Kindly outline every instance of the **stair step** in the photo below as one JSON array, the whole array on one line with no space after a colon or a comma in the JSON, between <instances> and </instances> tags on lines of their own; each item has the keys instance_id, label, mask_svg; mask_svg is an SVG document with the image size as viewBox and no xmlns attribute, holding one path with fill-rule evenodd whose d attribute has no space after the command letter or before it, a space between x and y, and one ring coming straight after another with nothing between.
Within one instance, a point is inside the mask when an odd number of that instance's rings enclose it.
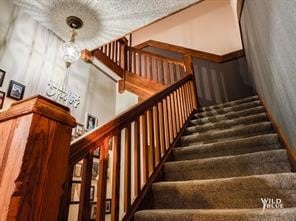
<instances>
[{"instance_id":1,"label":"stair step","mask_svg":"<svg viewBox=\"0 0 296 221\"><path fill-rule=\"evenodd\" d=\"M188 181L162 182L154 183L152 187L154 204L154 209L219 209L242 208L262 208L261 198L281 199L285 208L296 207L296 173L282 173L280 174L272 174L230 178L206 180Z\"/></svg>"},{"instance_id":2,"label":"stair step","mask_svg":"<svg viewBox=\"0 0 296 221\"><path fill-rule=\"evenodd\" d=\"M233 156L228 156L212 158L192 160L181 161L171 162L165 163L164 170L165 180L170 181L193 180L212 179L232 177L246 176L264 174L280 173L291 172L291 167L290 167L287 155L286 150L282 149L278 150L265 151Z\"/></svg>"},{"instance_id":3,"label":"stair step","mask_svg":"<svg viewBox=\"0 0 296 221\"><path fill-rule=\"evenodd\" d=\"M277 134L266 134L264 135L256 136L223 142L214 143L180 147L173 149L174 157L175 160L183 160L200 159L204 158L224 156L231 155L235 155L254 152L267 150L280 149L281 146L279 142Z\"/></svg>"},{"instance_id":4,"label":"stair step","mask_svg":"<svg viewBox=\"0 0 296 221\"><path fill-rule=\"evenodd\" d=\"M187 209L189 210L182 209L174 210L170 209L154 210L144 210L140 211L135 214L135 221L225 221L244 221L248 220L253 221L296 221L296 208L271 209L267 209L263 211L261 208L251 209L210 209L206 210L202 209Z\"/></svg>"},{"instance_id":5,"label":"stair step","mask_svg":"<svg viewBox=\"0 0 296 221\"><path fill-rule=\"evenodd\" d=\"M229 112L225 114L220 114L210 117L206 117L198 119L194 118L190 121L191 124L196 125L201 125L209 123L214 123L230 119L234 119L246 116L262 113L264 113L264 107L260 106L256 107L255 107L236 112L236 111Z\"/></svg>"},{"instance_id":6,"label":"stair step","mask_svg":"<svg viewBox=\"0 0 296 221\"><path fill-rule=\"evenodd\" d=\"M261 122L264 121L268 121L268 118L266 114L265 113L261 113L259 114L248 116L242 117L235 119L225 120L220 122L214 123L209 123L202 125L193 126L186 128L185 133L189 133L202 132L210 130L218 130L225 129L240 125L244 125Z\"/></svg>"},{"instance_id":7,"label":"stair step","mask_svg":"<svg viewBox=\"0 0 296 221\"><path fill-rule=\"evenodd\" d=\"M243 137L249 136L257 134L265 134L271 132L273 128L272 129L272 124L269 122L265 122L261 123L258 123L240 127L241 128L230 129L226 129L221 131L207 132L203 133L199 133L183 136L181 138L181 142L182 146L190 144L205 143L209 143L218 142L224 140Z\"/></svg>"},{"instance_id":8,"label":"stair step","mask_svg":"<svg viewBox=\"0 0 296 221\"><path fill-rule=\"evenodd\" d=\"M234 106L228 107L222 109L207 111L195 114L194 116L198 118L206 117L211 116L213 116L219 114L224 114L229 112L240 111L246 109L248 109L254 107L260 106L262 105L260 101L254 101L250 102Z\"/></svg>"},{"instance_id":9,"label":"stair step","mask_svg":"<svg viewBox=\"0 0 296 221\"><path fill-rule=\"evenodd\" d=\"M255 96L249 97L241 99L228 102L220 104L209 106L201 108L200 107L200 111L208 111L224 108L233 106L241 104L246 103L253 101L258 100L258 96L257 95Z\"/></svg>"}]
</instances>

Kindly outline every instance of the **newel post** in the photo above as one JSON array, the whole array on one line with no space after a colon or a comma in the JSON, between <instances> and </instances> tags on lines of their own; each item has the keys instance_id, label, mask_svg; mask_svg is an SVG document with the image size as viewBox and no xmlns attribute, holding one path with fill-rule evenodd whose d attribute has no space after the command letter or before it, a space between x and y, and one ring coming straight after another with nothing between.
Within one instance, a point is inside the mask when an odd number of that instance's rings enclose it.
<instances>
[{"instance_id":1,"label":"newel post","mask_svg":"<svg viewBox=\"0 0 296 221\"><path fill-rule=\"evenodd\" d=\"M0 220L27 221L52 221L57 220L61 197L63 193L63 186L66 180L69 157L69 151L71 136L71 130L76 124L75 119L71 117L68 108L58 104L41 96L38 96L13 104L9 110L0 114Z\"/></svg>"},{"instance_id":2,"label":"newel post","mask_svg":"<svg viewBox=\"0 0 296 221\"><path fill-rule=\"evenodd\" d=\"M192 93L195 99L194 98L195 103L195 107L198 108L200 107L198 99L198 94L196 84L196 78L195 78L193 62L192 57L190 54L187 54L183 56L184 63L186 71L186 74L192 75L193 76L192 89Z\"/></svg>"}]
</instances>

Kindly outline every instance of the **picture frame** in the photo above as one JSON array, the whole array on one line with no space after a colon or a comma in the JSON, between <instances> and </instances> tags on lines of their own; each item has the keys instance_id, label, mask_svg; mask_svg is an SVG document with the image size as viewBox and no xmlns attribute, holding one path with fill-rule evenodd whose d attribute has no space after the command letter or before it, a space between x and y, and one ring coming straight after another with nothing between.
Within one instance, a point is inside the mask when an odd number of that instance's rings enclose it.
<instances>
[{"instance_id":1,"label":"picture frame","mask_svg":"<svg viewBox=\"0 0 296 221\"><path fill-rule=\"evenodd\" d=\"M71 192L71 197L70 202L71 204L75 204L79 203L80 199L80 198L81 182L79 181L72 181Z\"/></svg>"},{"instance_id":2,"label":"picture frame","mask_svg":"<svg viewBox=\"0 0 296 221\"><path fill-rule=\"evenodd\" d=\"M95 186L91 186L90 191L90 201L94 201L95 191Z\"/></svg>"},{"instance_id":3,"label":"picture frame","mask_svg":"<svg viewBox=\"0 0 296 221\"><path fill-rule=\"evenodd\" d=\"M82 164L80 163L76 163L78 164L75 164L73 171L73 177L80 178L82 175Z\"/></svg>"},{"instance_id":4,"label":"picture frame","mask_svg":"<svg viewBox=\"0 0 296 221\"><path fill-rule=\"evenodd\" d=\"M5 71L1 69L0 70L0 88L3 84L4 80L6 72L7 71Z\"/></svg>"},{"instance_id":5,"label":"picture frame","mask_svg":"<svg viewBox=\"0 0 296 221\"><path fill-rule=\"evenodd\" d=\"M93 129L97 127L98 125L98 118L94 115L91 114L87 112L86 114L85 121L85 127L87 131L88 129L88 131Z\"/></svg>"},{"instance_id":6,"label":"picture frame","mask_svg":"<svg viewBox=\"0 0 296 221\"><path fill-rule=\"evenodd\" d=\"M95 220L96 218L96 213L97 207L96 203L97 202L93 203L92 202L91 207L90 220Z\"/></svg>"},{"instance_id":7,"label":"picture frame","mask_svg":"<svg viewBox=\"0 0 296 221\"><path fill-rule=\"evenodd\" d=\"M92 171L92 178L93 180L97 180L99 169L99 163L97 162L93 162Z\"/></svg>"},{"instance_id":8,"label":"picture frame","mask_svg":"<svg viewBox=\"0 0 296 221\"><path fill-rule=\"evenodd\" d=\"M105 214L110 214L111 212L111 199L106 199L105 210Z\"/></svg>"},{"instance_id":9,"label":"picture frame","mask_svg":"<svg viewBox=\"0 0 296 221\"><path fill-rule=\"evenodd\" d=\"M5 92L1 91L0 92L0 109L2 109L4 104L5 96Z\"/></svg>"},{"instance_id":10,"label":"picture frame","mask_svg":"<svg viewBox=\"0 0 296 221\"><path fill-rule=\"evenodd\" d=\"M9 84L7 95L7 97L11 98L15 100L19 100L23 99L24 92L25 90L25 86L15 81L11 80Z\"/></svg>"},{"instance_id":11,"label":"picture frame","mask_svg":"<svg viewBox=\"0 0 296 221\"><path fill-rule=\"evenodd\" d=\"M100 156L100 148L98 148L93 151L93 156L94 158L98 158L99 160Z\"/></svg>"}]
</instances>

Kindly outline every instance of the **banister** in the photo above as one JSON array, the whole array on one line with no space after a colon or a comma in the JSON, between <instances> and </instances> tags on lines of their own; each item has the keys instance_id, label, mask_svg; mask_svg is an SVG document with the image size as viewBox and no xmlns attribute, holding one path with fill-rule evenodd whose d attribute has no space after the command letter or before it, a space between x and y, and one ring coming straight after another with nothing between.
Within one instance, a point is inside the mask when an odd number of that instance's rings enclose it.
<instances>
[{"instance_id":1,"label":"banister","mask_svg":"<svg viewBox=\"0 0 296 221\"><path fill-rule=\"evenodd\" d=\"M153 105L155 101L163 99L167 95L175 90L183 84L193 79L193 75L188 75L176 83L166 88L158 93L154 96L149 98L141 103L137 104L118 116L114 119L97 129L88 134L86 134L78 140L71 144L70 163L75 163L87 154L92 148L100 143L104 137L113 135L111 131L117 130L124 127L128 123L141 114Z\"/></svg>"}]
</instances>

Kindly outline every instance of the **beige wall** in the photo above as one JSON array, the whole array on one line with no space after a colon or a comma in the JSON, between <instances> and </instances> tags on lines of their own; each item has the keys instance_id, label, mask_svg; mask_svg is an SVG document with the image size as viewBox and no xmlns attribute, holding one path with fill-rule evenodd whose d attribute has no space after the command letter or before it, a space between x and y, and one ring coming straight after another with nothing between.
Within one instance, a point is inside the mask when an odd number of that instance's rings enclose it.
<instances>
[{"instance_id":1,"label":"beige wall","mask_svg":"<svg viewBox=\"0 0 296 221\"><path fill-rule=\"evenodd\" d=\"M137 31L133 33L133 46L144 42L148 40L155 40L193 49L221 55L237 50L242 49L239 27L237 17L237 13L234 13L236 5L236 1L228 0L206 0L202 2L171 16Z\"/></svg>"}]
</instances>

